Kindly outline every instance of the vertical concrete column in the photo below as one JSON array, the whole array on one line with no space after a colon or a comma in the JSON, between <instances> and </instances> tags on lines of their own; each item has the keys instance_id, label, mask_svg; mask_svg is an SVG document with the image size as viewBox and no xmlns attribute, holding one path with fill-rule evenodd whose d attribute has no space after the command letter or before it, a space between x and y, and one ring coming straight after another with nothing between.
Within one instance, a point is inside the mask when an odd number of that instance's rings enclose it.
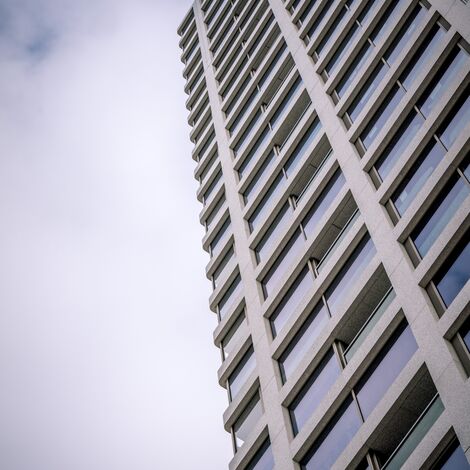
<instances>
[{"instance_id":1,"label":"vertical concrete column","mask_svg":"<svg viewBox=\"0 0 470 470\"><path fill-rule=\"evenodd\" d=\"M196 1L194 8L196 25L200 43L204 70L215 132L225 188L225 193L231 219L237 259L243 284L247 319L253 343L265 416L267 421L272 450L277 469L287 470L296 468L290 452L290 446L285 419L279 397L279 372L275 363L271 358L269 339L270 335L268 322L264 319L261 313L261 305L263 300L255 276L255 269L254 258L248 245L249 230L242 214L242 200L237 189L238 183L228 142L228 134L225 128L225 124L209 49L209 45L200 2Z\"/></svg>"}]
</instances>

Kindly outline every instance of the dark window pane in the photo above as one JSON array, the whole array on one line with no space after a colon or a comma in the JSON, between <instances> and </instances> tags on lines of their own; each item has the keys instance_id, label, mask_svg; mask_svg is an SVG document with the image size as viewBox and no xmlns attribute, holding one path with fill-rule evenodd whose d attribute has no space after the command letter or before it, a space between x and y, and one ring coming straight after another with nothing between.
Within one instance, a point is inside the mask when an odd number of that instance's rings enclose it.
<instances>
[{"instance_id":1,"label":"dark window pane","mask_svg":"<svg viewBox=\"0 0 470 470\"><path fill-rule=\"evenodd\" d=\"M339 362L331 348L329 353L324 357L319 365L297 396L293 403L289 408L294 434L297 434L308 420L329 390L332 385L341 372L341 368Z\"/></svg>"},{"instance_id":2,"label":"dark window pane","mask_svg":"<svg viewBox=\"0 0 470 470\"><path fill-rule=\"evenodd\" d=\"M284 297L271 318L271 324L273 335L276 336L286 323L301 301L312 288L313 284L313 276L307 266L302 271Z\"/></svg>"},{"instance_id":3,"label":"dark window pane","mask_svg":"<svg viewBox=\"0 0 470 470\"><path fill-rule=\"evenodd\" d=\"M306 151L309 147L315 138L321 128L320 122L318 118L315 119L309 127L300 141L285 164L284 169L288 177L291 176L297 165L304 155Z\"/></svg>"},{"instance_id":4,"label":"dark window pane","mask_svg":"<svg viewBox=\"0 0 470 470\"><path fill-rule=\"evenodd\" d=\"M461 241L453 251L434 278L434 282L446 306L450 305L454 299L465 285L470 276L470 246L467 241L470 233L466 233Z\"/></svg>"},{"instance_id":5,"label":"dark window pane","mask_svg":"<svg viewBox=\"0 0 470 470\"><path fill-rule=\"evenodd\" d=\"M360 276L371 260L376 252L374 245L368 234L362 239L360 243L327 290L325 295L330 312L333 315L337 313L339 307L344 299L349 293L351 288Z\"/></svg>"},{"instance_id":6,"label":"dark window pane","mask_svg":"<svg viewBox=\"0 0 470 470\"><path fill-rule=\"evenodd\" d=\"M375 166L382 180L386 178L395 164L424 122L423 117L414 111L412 111L405 120L398 130L380 158L378 160Z\"/></svg>"},{"instance_id":7,"label":"dark window pane","mask_svg":"<svg viewBox=\"0 0 470 470\"><path fill-rule=\"evenodd\" d=\"M466 346L470 353L470 316L465 322L459 331L459 333L461 336Z\"/></svg>"},{"instance_id":8,"label":"dark window pane","mask_svg":"<svg viewBox=\"0 0 470 470\"><path fill-rule=\"evenodd\" d=\"M382 129L391 115L397 107L405 93L403 89L396 84L389 93L374 115L364 131L362 133L360 138L366 150L369 147L377 135Z\"/></svg>"},{"instance_id":9,"label":"dark window pane","mask_svg":"<svg viewBox=\"0 0 470 470\"><path fill-rule=\"evenodd\" d=\"M406 323L403 323L390 339L361 379L355 388L358 402L360 407L365 420L370 414L417 349L417 345L410 328Z\"/></svg>"},{"instance_id":10,"label":"dark window pane","mask_svg":"<svg viewBox=\"0 0 470 470\"><path fill-rule=\"evenodd\" d=\"M353 402L350 396L343 404L317 440L305 458L301 463L302 470L329 470L342 452L347 446L361 425L361 421L356 406Z\"/></svg>"},{"instance_id":11,"label":"dark window pane","mask_svg":"<svg viewBox=\"0 0 470 470\"><path fill-rule=\"evenodd\" d=\"M303 220L302 223L306 236L309 237L314 233L320 220L330 206L345 183L345 179L340 170L337 170L310 210L309 212Z\"/></svg>"},{"instance_id":12,"label":"dark window pane","mask_svg":"<svg viewBox=\"0 0 470 470\"><path fill-rule=\"evenodd\" d=\"M435 470L466 470L470 469L470 465L457 439L456 438L454 442L451 446L446 452L432 468Z\"/></svg>"},{"instance_id":13,"label":"dark window pane","mask_svg":"<svg viewBox=\"0 0 470 470\"><path fill-rule=\"evenodd\" d=\"M421 257L424 257L432 245L445 228L460 206L470 193L470 186L457 174L455 174L441 192L431 207L427 210L422 219L410 236L414 243Z\"/></svg>"},{"instance_id":14,"label":"dark window pane","mask_svg":"<svg viewBox=\"0 0 470 470\"><path fill-rule=\"evenodd\" d=\"M274 461L270 444L268 439L258 451L254 457L248 464L244 470L272 470L274 467Z\"/></svg>"},{"instance_id":15,"label":"dark window pane","mask_svg":"<svg viewBox=\"0 0 470 470\"><path fill-rule=\"evenodd\" d=\"M450 83L454 80L455 76L462 68L464 64L468 59L468 54L463 49L456 45L450 56L441 67L437 75L430 84L417 104L418 107L425 117L428 117L435 105L441 97L449 88Z\"/></svg>"},{"instance_id":16,"label":"dark window pane","mask_svg":"<svg viewBox=\"0 0 470 470\"><path fill-rule=\"evenodd\" d=\"M420 156L408 173L405 178L397 189L393 194L391 198L399 214L403 215L418 193L441 160L444 158L445 152L442 146L433 139Z\"/></svg>"},{"instance_id":17,"label":"dark window pane","mask_svg":"<svg viewBox=\"0 0 470 470\"><path fill-rule=\"evenodd\" d=\"M454 109L451 114L450 121L445 130L440 135L441 140L447 149L449 149L459 135L462 130L467 126L470 121L470 97L467 89Z\"/></svg>"},{"instance_id":18,"label":"dark window pane","mask_svg":"<svg viewBox=\"0 0 470 470\"><path fill-rule=\"evenodd\" d=\"M237 366L228 379L228 384L230 393L231 401L235 398L244 385L251 374L255 369L256 363L254 353L252 345L249 350L245 354L242 358Z\"/></svg>"},{"instance_id":19,"label":"dark window pane","mask_svg":"<svg viewBox=\"0 0 470 470\"><path fill-rule=\"evenodd\" d=\"M242 413L234 423L233 428L237 447L240 447L247 439L263 414L263 410L258 392L250 401Z\"/></svg>"},{"instance_id":20,"label":"dark window pane","mask_svg":"<svg viewBox=\"0 0 470 470\"><path fill-rule=\"evenodd\" d=\"M300 330L294 337L287 349L282 355L279 360L283 381L286 381L291 374L295 369L303 358L305 354L313 345L316 339L329 319L329 315L323 302L320 301L309 316Z\"/></svg>"}]
</instances>

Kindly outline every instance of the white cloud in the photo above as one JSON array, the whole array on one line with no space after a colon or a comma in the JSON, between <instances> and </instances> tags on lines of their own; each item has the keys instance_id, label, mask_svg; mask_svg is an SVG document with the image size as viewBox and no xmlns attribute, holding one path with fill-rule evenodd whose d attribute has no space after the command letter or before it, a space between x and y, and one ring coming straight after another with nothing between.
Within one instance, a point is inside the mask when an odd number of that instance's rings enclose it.
<instances>
[{"instance_id":1,"label":"white cloud","mask_svg":"<svg viewBox=\"0 0 470 470\"><path fill-rule=\"evenodd\" d=\"M227 403L225 394L215 381L220 356L210 340L216 322L207 305L209 284L202 274L207 258L200 250L201 237L191 159L176 28L189 6L187 2L111 1L13 1L0 3L0 68L0 214L3 229L0 238L0 373L0 467L10 469L224 469L230 457L229 435L223 432L221 415Z\"/></svg>"}]
</instances>

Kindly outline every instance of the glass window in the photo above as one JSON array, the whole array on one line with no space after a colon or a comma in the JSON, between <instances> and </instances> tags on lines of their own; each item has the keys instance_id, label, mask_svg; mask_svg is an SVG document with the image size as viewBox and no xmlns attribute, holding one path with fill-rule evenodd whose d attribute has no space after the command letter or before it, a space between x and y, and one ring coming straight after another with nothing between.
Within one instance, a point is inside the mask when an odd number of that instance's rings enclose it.
<instances>
[{"instance_id":1,"label":"glass window","mask_svg":"<svg viewBox=\"0 0 470 470\"><path fill-rule=\"evenodd\" d=\"M459 333L462 338L462 339L466 346L468 351L470 352L470 316L465 322L461 328L460 327Z\"/></svg>"},{"instance_id":2,"label":"glass window","mask_svg":"<svg viewBox=\"0 0 470 470\"><path fill-rule=\"evenodd\" d=\"M284 169L288 177L292 175L297 165L302 158L321 128L320 122L318 118L316 118L309 127L296 147L285 164Z\"/></svg>"},{"instance_id":3,"label":"glass window","mask_svg":"<svg viewBox=\"0 0 470 470\"><path fill-rule=\"evenodd\" d=\"M238 448L245 442L263 414L263 410L260 398L258 393L250 400L250 401L233 425L234 439L236 448Z\"/></svg>"},{"instance_id":4,"label":"glass window","mask_svg":"<svg viewBox=\"0 0 470 470\"><path fill-rule=\"evenodd\" d=\"M357 410L356 405L349 396L334 416L301 463L302 470L330 470L332 466L342 452L347 446L361 425L361 420Z\"/></svg>"},{"instance_id":5,"label":"glass window","mask_svg":"<svg viewBox=\"0 0 470 470\"><path fill-rule=\"evenodd\" d=\"M355 389L358 402L364 419L368 417L383 396L413 355L417 348L416 342L409 326L404 322L400 326L387 343L356 386Z\"/></svg>"},{"instance_id":6,"label":"glass window","mask_svg":"<svg viewBox=\"0 0 470 470\"><path fill-rule=\"evenodd\" d=\"M337 313L342 302L346 298L354 284L358 279L376 253L375 246L367 233L360 243L327 290L325 296L330 313L334 315Z\"/></svg>"},{"instance_id":7,"label":"glass window","mask_svg":"<svg viewBox=\"0 0 470 470\"><path fill-rule=\"evenodd\" d=\"M446 306L449 306L467 282L470 276L470 246L468 242L469 233L466 233L461 241L446 260L444 264L433 279L434 283Z\"/></svg>"},{"instance_id":8,"label":"glass window","mask_svg":"<svg viewBox=\"0 0 470 470\"><path fill-rule=\"evenodd\" d=\"M405 92L402 88L395 84L394 86L378 109L375 113L363 132L361 133L360 138L365 149L369 148L369 147L377 135L382 129L392 113L397 107Z\"/></svg>"},{"instance_id":9,"label":"glass window","mask_svg":"<svg viewBox=\"0 0 470 470\"><path fill-rule=\"evenodd\" d=\"M208 232L211 228L213 223L218 215L221 208L224 205L225 201L225 194L222 194L220 198L218 200L210 213L207 217L205 222L206 230Z\"/></svg>"},{"instance_id":10,"label":"glass window","mask_svg":"<svg viewBox=\"0 0 470 470\"><path fill-rule=\"evenodd\" d=\"M417 106L425 117L428 117L441 97L449 88L450 84L454 79L458 71L462 69L463 65L468 59L468 53L458 46L455 46L453 50L432 81L418 102Z\"/></svg>"},{"instance_id":11,"label":"glass window","mask_svg":"<svg viewBox=\"0 0 470 470\"><path fill-rule=\"evenodd\" d=\"M392 65L400 54L406 44L410 44L410 38L424 19L426 9L418 4L413 11L408 19L397 35L395 39L384 55L384 57L388 64Z\"/></svg>"},{"instance_id":12,"label":"glass window","mask_svg":"<svg viewBox=\"0 0 470 470\"><path fill-rule=\"evenodd\" d=\"M287 182L282 172L280 172L271 185L268 190L268 191L261 200L253 213L249 219L251 231L255 230L259 223L267 213L272 207L273 202L276 198L279 193L283 191L285 187Z\"/></svg>"},{"instance_id":13,"label":"glass window","mask_svg":"<svg viewBox=\"0 0 470 470\"><path fill-rule=\"evenodd\" d=\"M308 42L311 39L317 28L323 20L328 12L333 3L333 0L326 0L326 1L323 5L322 9L315 20L312 24L307 33L305 38ZM312 7L313 5L316 2L312 2Z\"/></svg>"},{"instance_id":14,"label":"glass window","mask_svg":"<svg viewBox=\"0 0 470 470\"><path fill-rule=\"evenodd\" d=\"M432 466L432 470L470 470L470 465L468 462L464 452L457 439L456 438L452 444L449 447L444 454L437 463Z\"/></svg>"},{"instance_id":15,"label":"glass window","mask_svg":"<svg viewBox=\"0 0 470 470\"><path fill-rule=\"evenodd\" d=\"M357 118L360 113L364 108L369 101L370 98L381 82L388 70L388 66L384 62L380 61L373 71L369 78L366 80L365 84L361 89L358 95L354 100L347 110L347 113L351 121L354 122Z\"/></svg>"},{"instance_id":16,"label":"glass window","mask_svg":"<svg viewBox=\"0 0 470 470\"><path fill-rule=\"evenodd\" d=\"M341 366L332 348L322 360L306 384L302 388L289 409L294 434L297 434L312 415L341 372Z\"/></svg>"},{"instance_id":17,"label":"glass window","mask_svg":"<svg viewBox=\"0 0 470 470\"><path fill-rule=\"evenodd\" d=\"M289 203L287 201L277 215L267 231L255 249L256 254L258 262L263 261L267 255L271 252L273 246L280 234L286 227L286 221L291 217L293 210Z\"/></svg>"},{"instance_id":18,"label":"glass window","mask_svg":"<svg viewBox=\"0 0 470 470\"><path fill-rule=\"evenodd\" d=\"M276 111L273 115L270 120L270 124L273 129L279 118L287 107L289 107L290 103L292 102L293 98L302 85L302 81L299 76L292 86L287 94L279 105Z\"/></svg>"},{"instance_id":19,"label":"glass window","mask_svg":"<svg viewBox=\"0 0 470 470\"><path fill-rule=\"evenodd\" d=\"M294 337L284 353L280 356L279 364L283 381L284 383L296 368L306 353L313 345L329 319L329 315L327 309L321 300L315 307L312 312L304 323L299 331Z\"/></svg>"},{"instance_id":20,"label":"glass window","mask_svg":"<svg viewBox=\"0 0 470 470\"><path fill-rule=\"evenodd\" d=\"M221 343L223 354L224 361L233 353L234 349L237 345L239 338L241 338L247 330L247 325L244 312L239 316L235 322L231 327L223 339Z\"/></svg>"},{"instance_id":21,"label":"glass window","mask_svg":"<svg viewBox=\"0 0 470 470\"><path fill-rule=\"evenodd\" d=\"M266 126L257 140L238 169L239 179L240 177L240 181L246 173L250 171L255 161L253 157L258 150L262 148L267 140L270 133L269 127Z\"/></svg>"},{"instance_id":22,"label":"glass window","mask_svg":"<svg viewBox=\"0 0 470 470\"><path fill-rule=\"evenodd\" d=\"M402 216L439 163L444 158L445 152L442 146L433 139L426 147L423 152L409 171L397 189L393 194L391 199L400 215Z\"/></svg>"},{"instance_id":23,"label":"glass window","mask_svg":"<svg viewBox=\"0 0 470 470\"><path fill-rule=\"evenodd\" d=\"M275 162L275 155L272 150L268 155L263 163L254 176L244 193L245 202L248 202L251 194L256 193L259 187L262 180L263 176L269 172Z\"/></svg>"},{"instance_id":24,"label":"glass window","mask_svg":"<svg viewBox=\"0 0 470 470\"><path fill-rule=\"evenodd\" d=\"M307 238L312 236L315 232L318 226L318 223L326 212L334 200L345 183L345 179L341 171L338 169L333 176L312 207L309 212L303 220L302 223Z\"/></svg>"},{"instance_id":25,"label":"glass window","mask_svg":"<svg viewBox=\"0 0 470 470\"><path fill-rule=\"evenodd\" d=\"M424 123L424 118L413 110L407 117L394 136L391 141L387 146L384 152L378 160L375 166L382 180L383 180L387 177L391 170L410 142Z\"/></svg>"},{"instance_id":26,"label":"glass window","mask_svg":"<svg viewBox=\"0 0 470 470\"><path fill-rule=\"evenodd\" d=\"M350 14L350 6L354 0L347 0L336 17L331 25L328 29L323 38L319 43L316 49L317 54L320 55L322 50L329 44L335 33L337 29L341 28L342 24Z\"/></svg>"},{"instance_id":27,"label":"glass window","mask_svg":"<svg viewBox=\"0 0 470 470\"><path fill-rule=\"evenodd\" d=\"M211 257L215 256L218 251L220 247L220 243L223 239L228 231L230 227L231 223L229 218L228 217L221 227L211 243L209 248L210 250Z\"/></svg>"},{"instance_id":28,"label":"glass window","mask_svg":"<svg viewBox=\"0 0 470 470\"><path fill-rule=\"evenodd\" d=\"M424 257L438 237L442 232L461 205L470 193L470 185L465 181L458 174L454 174L450 181L442 190L432 205L426 212L416 228L413 231L410 236L414 243L421 257Z\"/></svg>"},{"instance_id":29,"label":"glass window","mask_svg":"<svg viewBox=\"0 0 470 470\"><path fill-rule=\"evenodd\" d=\"M448 124L444 130L439 135L441 141L448 150L455 141L463 129L467 126L470 121L470 90L467 88L452 111L450 116L447 120Z\"/></svg>"},{"instance_id":30,"label":"glass window","mask_svg":"<svg viewBox=\"0 0 470 470\"><path fill-rule=\"evenodd\" d=\"M252 345L242 358L237 366L228 379L228 384L230 396L231 400L234 400L237 395L245 384L248 379L254 370L255 370L256 364L253 347Z\"/></svg>"},{"instance_id":31,"label":"glass window","mask_svg":"<svg viewBox=\"0 0 470 470\"><path fill-rule=\"evenodd\" d=\"M218 308L219 320L222 320L225 316L230 310L235 300L238 300L242 290L242 285L240 275L238 274L223 296L220 300L218 304Z\"/></svg>"},{"instance_id":32,"label":"glass window","mask_svg":"<svg viewBox=\"0 0 470 470\"><path fill-rule=\"evenodd\" d=\"M255 455L253 459L249 462L245 470L274 470L274 461L269 439L267 440L258 451Z\"/></svg>"},{"instance_id":33,"label":"glass window","mask_svg":"<svg viewBox=\"0 0 470 470\"><path fill-rule=\"evenodd\" d=\"M271 318L271 325L273 336L276 336L279 331L284 327L291 315L298 306L300 302L312 288L313 284L313 276L308 267L304 268L285 295L273 314Z\"/></svg>"},{"instance_id":34,"label":"glass window","mask_svg":"<svg viewBox=\"0 0 470 470\"><path fill-rule=\"evenodd\" d=\"M434 54L435 51L438 45L442 43L443 38L445 34L445 30L438 24L434 25L424 42L419 48L404 71L399 78L399 80L407 91L409 90L417 76L422 70L424 66Z\"/></svg>"},{"instance_id":35,"label":"glass window","mask_svg":"<svg viewBox=\"0 0 470 470\"><path fill-rule=\"evenodd\" d=\"M212 276L213 284L214 289L218 286L218 282L221 275L224 271L229 262L232 260L234 253L233 246L231 246L227 251L223 258L222 259L219 263L217 267L214 271Z\"/></svg>"},{"instance_id":36,"label":"glass window","mask_svg":"<svg viewBox=\"0 0 470 470\"><path fill-rule=\"evenodd\" d=\"M293 260L298 256L305 244L305 238L299 228L296 231L277 258L274 264L268 272L262 282L265 299L272 293L274 289L279 283L279 282L288 271L288 269L292 264Z\"/></svg>"},{"instance_id":37,"label":"glass window","mask_svg":"<svg viewBox=\"0 0 470 470\"><path fill-rule=\"evenodd\" d=\"M256 126L262 114L261 110L258 110L252 118L239 139L233 149L235 155L237 155L240 149L248 138L253 133L257 126Z\"/></svg>"}]
</instances>

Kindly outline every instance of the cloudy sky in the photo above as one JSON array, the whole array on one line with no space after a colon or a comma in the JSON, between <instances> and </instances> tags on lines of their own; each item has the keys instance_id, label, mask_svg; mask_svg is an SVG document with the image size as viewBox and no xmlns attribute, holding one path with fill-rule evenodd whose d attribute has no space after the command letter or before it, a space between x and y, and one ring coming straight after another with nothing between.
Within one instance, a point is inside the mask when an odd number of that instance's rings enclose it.
<instances>
[{"instance_id":1,"label":"cloudy sky","mask_svg":"<svg viewBox=\"0 0 470 470\"><path fill-rule=\"evenodd\" d=\"M197 220L200 206L195 197L194 163L191 158L176 28L191 3L186 0L0 0L0 468L7 470L155 470L176 469L217 470L225 468L231 455L230 437L222 428L222 414L228 399L215 378L221 357L211 341L216 318L208 309L209 283L202 274L209 257L199 248L203 231Z\"/></svg>"}]
</instances>

